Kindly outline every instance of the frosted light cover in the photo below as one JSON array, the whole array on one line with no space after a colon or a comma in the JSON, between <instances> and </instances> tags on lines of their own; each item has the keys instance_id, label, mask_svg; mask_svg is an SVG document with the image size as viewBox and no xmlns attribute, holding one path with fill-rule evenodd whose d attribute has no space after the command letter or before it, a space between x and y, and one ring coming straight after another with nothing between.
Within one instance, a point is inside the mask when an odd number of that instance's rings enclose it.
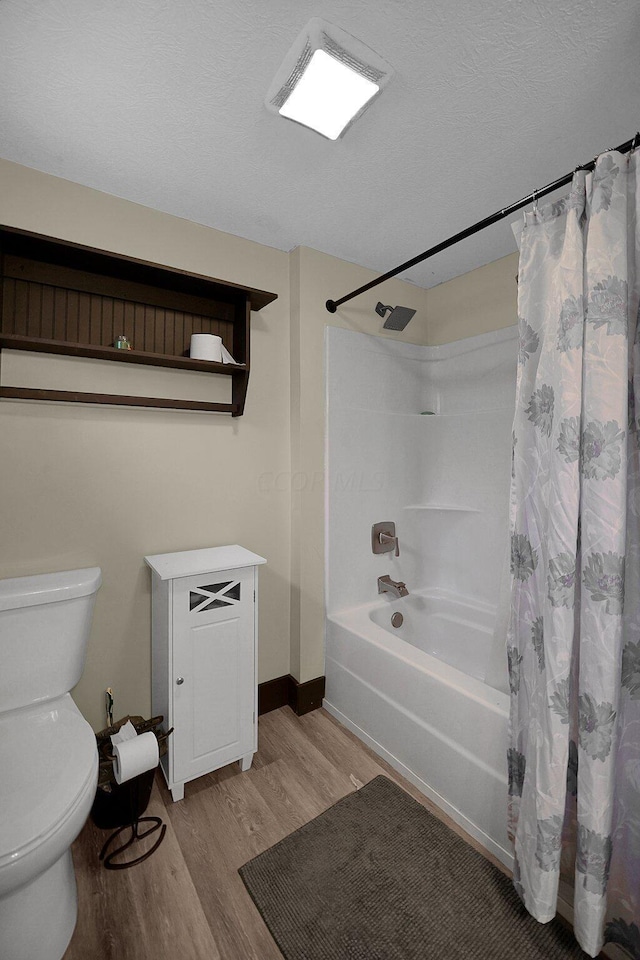
<instances>
[{"instance_id":1,"label":"frosted light cover","mask_svg":"<svg viewBox=\"0 0 640 960\"><path fill-rule=\"evenodd\" d=\"M313 54L301 77L283 105L279 109L280 114L315 130L331 140L336 140L352 119L379 90L379 86L319 48Z\"/></svg>"}]
</instances>

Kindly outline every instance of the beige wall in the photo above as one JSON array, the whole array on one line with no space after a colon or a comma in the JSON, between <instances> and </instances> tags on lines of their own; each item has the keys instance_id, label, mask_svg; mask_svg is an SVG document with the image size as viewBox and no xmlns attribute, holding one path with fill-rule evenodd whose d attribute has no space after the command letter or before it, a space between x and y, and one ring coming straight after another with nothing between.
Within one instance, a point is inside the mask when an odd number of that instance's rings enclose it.
<instances>
[{"instance_id":1,"label":"beige wall","mask_svg":"<svg viewBox=\"0 0 640 960\"><path fill-rule=\"evenodd\" d=\"M279 299L252 317L252 369L245 415L239 419L195 413L2 401L0 409L0 578L96 564L103 568L104 583L98 598L85 674L73 695L95 727L103 725L103 692L106 685L115 688L117 714L149 712L149 575L142 558L145 554L238 542L269 559L260 572L260 681L290 673L303 682L324 673L324 330L328 324L416 343L438 344L508 326L516 321L516 254L426 291L402 281L392 280L328 314L324 305L376 277L375 272L304 247L287 254L0 160L0 222L275 292ZM91 389L96 377L116 392L220 398L219 377L99 363L4 353L2 379L61 387L74 375L80 389ZM403 333L385 330L374 309L377 300L413 307L418 311Z\"/></svg>"},{"instance_id":2,"label":"beige wall","mask_svg":"<svg viewBox=\"0 0 640 960\"><path fill-rule=\"evenodd\" d=\"M517 288L518 254L516 252L428 290L428 345L438 345L511 326L517 321Z\"/></svg>"},{"instance_id":3,"label":"beige wall","mask_svg":"<svg viewBox=\"0 0 640 960\"><path fill-rule=\"evenodd\" d=\"M182 220L0 160L0 222L276 292L279 299L252 317L252 368L245 415L241 418L186 412L2 401L0 408L0 578L93 565L102 567L104 583L98 597L85 672L73 696L96 728L104 724L103 691L108 684L115 689L117 714L150 712L150 578L142 557L147 554L238 542L269 559L260 572L260 680L286 674L289 669L290 492L268 482L268 477L289 472L289 289L287 254ZM159 371L167 392L189 389L183 372ZM41 376L51 371L46 356L29 355ZM3 382L12 373L3 363ZM150 371L140 368L136 381Z\"/></svg>"}]
</instances>

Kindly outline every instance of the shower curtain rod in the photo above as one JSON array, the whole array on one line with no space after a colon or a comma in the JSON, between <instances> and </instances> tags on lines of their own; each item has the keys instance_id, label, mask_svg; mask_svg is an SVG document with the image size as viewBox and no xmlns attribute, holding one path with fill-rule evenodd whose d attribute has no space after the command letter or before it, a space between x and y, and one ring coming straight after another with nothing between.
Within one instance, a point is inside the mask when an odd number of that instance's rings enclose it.
<instances>
[{"instance_id":1,"label":"shower curtain rod","mask_svg":"<svg viewBox=\"0 0 640 960\"><path fill-rule=\"evenodd\" d=\"M577 167L570 173L537 190L520 200L504 208L438 244L337 300L326 300L326 308L328 312L335 313L338 307L344 303L423 261L467 238L504 218L542 197L571 182L574 173L580 170L593 171L598 157L588 163ZM640 131L633 138L613 149L614 152L628 153L640 142Z\"/></svg>"}]
</instances>

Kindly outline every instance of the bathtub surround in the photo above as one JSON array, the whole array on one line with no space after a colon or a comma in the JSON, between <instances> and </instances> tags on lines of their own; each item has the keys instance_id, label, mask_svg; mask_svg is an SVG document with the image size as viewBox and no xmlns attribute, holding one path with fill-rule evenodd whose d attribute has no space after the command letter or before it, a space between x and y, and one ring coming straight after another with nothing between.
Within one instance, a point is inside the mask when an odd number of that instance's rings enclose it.
<instances>
[{"instance_id":1,"label":"bathtub surround","mask_svg":"<svg viewBox=\"0 0 640 960\"><path fill-rule=\"evenodd\" d=\"M331 328L327 329L327 690L325 706L424 792L506 865L511 864L504 809L507 785L506 746L508 709L505 636L494 633L505 540L508 534L508 501L517 340L515 327L444 346L424 347ZM373 554L370 527L383 519L394 521L400 553ZM406 583L410 595L400 599L378 596L377 581L382 574ZM405 622L398 629L390 624L394 613L402 613Z\"/></svg>"},{"instance_id":2,"label":"bathtub surround","mask_svg":"<svg viewBox=\"0 0 640 960\"><path fill-rule=\"evenodd\" d=\"M515 391L516 327L443 346L428 347L327 327L327 609L330 614L377 600L377 577L387 574L414 590L444 590L491 605L497 605L504 545L507 538L511 429ZM394 522L401 555L396 558L393 551L374 556L371 545L371 525L386 520Z\"/></svg>"},{"instance_id":3,"label":"bathtub surround","mask_svg":"<svg viewBox=\"0 0 640 960\"><path fill-rule=\"evenodd\" d=\"M640 549L638 435L640 351L637 335L640 276L638 221L640 197L639 152L626 157L612 150L599 157L594 174L576 171L569 197L527 214L521 242L519 304L519 359L511 511L512 618L508 636L511 696L509 758L510 832L515 838L514 883L529 911L543 923L555 914L560 877L574 884L574 924L577 940L588 954L595 957L606 940L619 945L628 957L640 958L640 737Z\"/></svg>"}]
</instances>

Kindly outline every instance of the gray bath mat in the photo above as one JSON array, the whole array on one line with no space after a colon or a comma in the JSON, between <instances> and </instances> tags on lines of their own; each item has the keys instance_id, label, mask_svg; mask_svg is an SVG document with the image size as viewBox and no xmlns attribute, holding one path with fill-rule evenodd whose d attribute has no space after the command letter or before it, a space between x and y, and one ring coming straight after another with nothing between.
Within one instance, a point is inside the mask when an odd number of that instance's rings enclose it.
<instances>
[{"instance_id":1,"label":"gray bath mat","mask_svg":"<svg viewBox=\"0 0 640 960\"><path fill-rule=\"evenodd\" d=\"M557 921L541 926L525 912L509 879L406 793L384 776L378 777L243 866L239 872L253 900L286 960L514 960L585 960L586 956L566 929Z\"/></svg>"}]
</instances>

